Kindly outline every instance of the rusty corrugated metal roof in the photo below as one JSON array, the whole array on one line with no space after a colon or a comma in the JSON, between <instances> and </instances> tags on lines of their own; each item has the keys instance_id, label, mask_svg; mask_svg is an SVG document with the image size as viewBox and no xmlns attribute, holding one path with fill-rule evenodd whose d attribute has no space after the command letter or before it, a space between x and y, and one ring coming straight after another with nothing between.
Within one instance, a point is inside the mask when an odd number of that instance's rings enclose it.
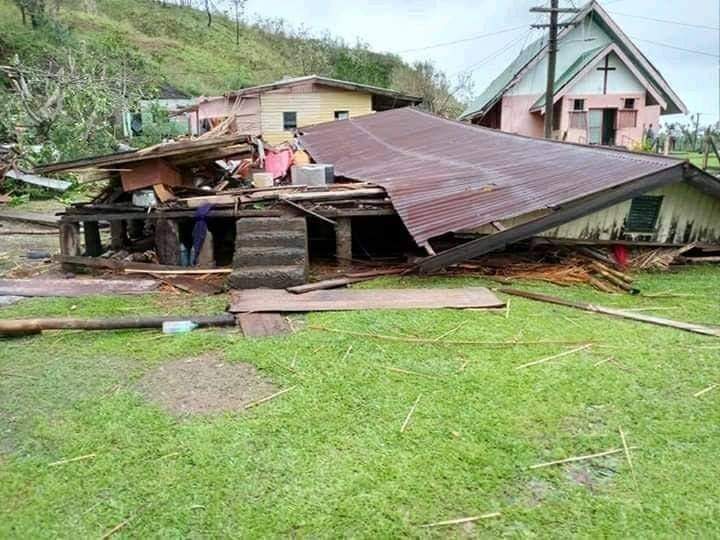
<instances>
[{"instance_id":1,"label":"rusty corrugated metal roof","mask_svg":"<svg viewBox=\"0 0 720 540\"><path fill-rule=\"evenodd\" d=\"M420 245L432 238L451 232L470 229L537 211L551 208L679 165L682 161L666 157L529 138L448 120L411 108L403 108L352 119L321 124L303 129L302 142L316 162L333 163L338 176L377 183L386 189L398 213L416 242Z\"/></svg>"}]
</instances>

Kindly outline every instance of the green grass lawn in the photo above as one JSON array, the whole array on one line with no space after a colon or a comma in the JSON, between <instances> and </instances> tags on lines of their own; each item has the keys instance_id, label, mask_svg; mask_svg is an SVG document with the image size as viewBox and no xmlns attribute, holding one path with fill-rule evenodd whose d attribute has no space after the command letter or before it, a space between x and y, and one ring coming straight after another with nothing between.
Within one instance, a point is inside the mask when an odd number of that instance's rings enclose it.
<instances>
[{"instance_id":1,"label":"green grass lawn","mask_svg":"<svg viewBox=\"0 0 720 540\"><path fill-rule=\"evenodd\" d=\"M704 155L703 153L691 152L682 153L672 154L672 156L682 159L686 159L696 166L701 168L703 167ZM711 152L708 159L708 169L715 171L720 170L720 163L715 155Z\"/></svg>"},{"instance_id":2,"label":"green grass lawn","mask_svg":"<svg viewBox=\"0 0 720 540\"><path fill-rule=\"evenodd\" d=\"M291 337L249 340L226 330L205 330L167 338L153 331L57 332L0 343L0 537L98 538L123 522L117 537L462 537L466 536L617 537L716 537L720 518L720 388L695 398L693 394L720 381L720 340L512 297L508 318L503 311L426 310L311 314L295 323L301 329ZM138 378L165 362L208 353L253 364L279 386L295 389L248 412L180 419L161 411L134 391ZM659 308L657 315L720 326L720 269L694 268L674 274L644 274L637 282L646 293L674 292L693 295L677 299L605 295L584 287L568 288L522 283L525 288L622 308ZM86 316L222 311L227 298L157 297L35 300L2 309L0 316ZM540 345L493 348L444 344L445 339L503 341L565 340L594 343L591 349L518 371L516 366L570 349L568 345ZM635 476L622 453L564 466L530 469L533 464L623 447L618 430L622 428L631 447ZM479 278L392 278L365 286L384 287L492 285ZM433 344L420 345L326 332L310 326L401 336L446 337ZM421 524L500 511L502 516L464 525L426 529ZM96 457L49 467L52 462L89 454ZM420 400L405 432L399 429L419 395ZM418 374L391 371L390 366Z\"/></svg>"}]
</instances>

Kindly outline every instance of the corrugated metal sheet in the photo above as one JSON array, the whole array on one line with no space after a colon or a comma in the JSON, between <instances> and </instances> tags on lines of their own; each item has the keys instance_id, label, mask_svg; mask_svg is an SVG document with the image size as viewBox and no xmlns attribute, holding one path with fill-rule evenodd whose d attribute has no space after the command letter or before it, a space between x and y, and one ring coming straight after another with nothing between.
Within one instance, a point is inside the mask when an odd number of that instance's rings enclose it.
<instances>
[{"instance_id":1,"label":"corrugated metal sheet","mask_svg":"<svg viewBox=\"0 0 720 540\"><path fill-rule=\"evenodd\" d=\"M678 166L682 161L663 157L528 138L447 120L409 107L353 119L318 125L303 130L302 142L316 161L334 164L336 175L379 184L386 189L399 215L418 245L446 233L469 229L560 205L623 184L632 180Z\"/></svg>"}]
</instances>

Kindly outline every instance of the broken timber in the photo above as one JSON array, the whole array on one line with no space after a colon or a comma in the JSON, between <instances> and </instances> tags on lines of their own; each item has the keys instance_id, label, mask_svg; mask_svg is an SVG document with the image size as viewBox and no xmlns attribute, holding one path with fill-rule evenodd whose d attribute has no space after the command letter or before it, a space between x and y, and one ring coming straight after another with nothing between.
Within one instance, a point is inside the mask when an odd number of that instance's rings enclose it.
<instances>
[{"instance_id":1,"label":"broken timber","mask_svg":"<svg viewBox=\"0 0 720 540\"><path fill-rule=\"evenodd\" d=\"M548 295L520 290L511 288L502 287L497 290L502 293L534 300L573 308L595 313L600 313L614 317L626 319L662 326L669 327L694 333L716 337L720 337L720 328L716 328L640 314L596 305L592 304L572 301Z\"/></svg>"}]
</instances>

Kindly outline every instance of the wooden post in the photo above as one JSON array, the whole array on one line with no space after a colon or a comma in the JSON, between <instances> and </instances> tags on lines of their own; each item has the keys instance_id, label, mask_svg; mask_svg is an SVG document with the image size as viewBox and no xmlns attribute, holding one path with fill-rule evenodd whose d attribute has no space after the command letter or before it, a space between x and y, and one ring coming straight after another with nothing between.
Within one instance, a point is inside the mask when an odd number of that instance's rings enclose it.
<instances>
[{"instance_id":1,"label":"wooden post","mask_svg":"<svg viewBox=\"0 0 720 540\"><path fill-rule=\"evenodd\" d=\"M709 133L709 129L706 129L704 138L703 149L703 163L702 168L705 172L708 167L709 154L710 150L709 137L710 137Z\"/></svg>"},{"instance_id":2,"label":"wooden post","mask_svg":"<svg viewBox=\"0 0 720 540\"><path fill-rule=\"evenodd\" d=\"M352 258L352 227L351 218L344 217L336 219L337 225L335 229L336 233L336 256L340 265L349 265Z\"/></svg>"},{"instance_id":3,"label":"wooden post","mask_svg":"<svg viewBox=\"0 0 720 540\"><path fill-rule=\"evenodd\" d=\"M102 254L102 246L99 228L99 222L84 222L83 226L85 245L85 256L95 257Z\"/></svg>"},{"instance_id":4,"label":"wooden post","mask_svg":"<svg viewBox=\"0 0 720 540\"><path fill-rule=\"evenodd\" d=\"M176 220L164 219L159 219L155 226L155 240L157 253L160 264L171 265L180 265L180 244L178 224Z\"/></svg>"},{"instance_id":5,"label":"wooden post","mask_svg":"<svg viewBox=\"0 0 720 540\"><path fill-rule=\"evenodd\" d=\"M80 255L80 225L76 222L60 222L59 230L60 253L63 255L76 256ZM72 271L74 267L62 264L62 269L66 271Z\"/></svg>"},{"instance_id":6,"label":"wooden post","mask_svg":"<svg viewBox=\"0 0 720 540\"><path fill-rule=\"evenodd\" d=\"M126 230L126 224L124 220L110 220L111 245L111 249L115 250L119 250L123 248L126 244L127 237Z\"/></svg>"}]
</instances>

